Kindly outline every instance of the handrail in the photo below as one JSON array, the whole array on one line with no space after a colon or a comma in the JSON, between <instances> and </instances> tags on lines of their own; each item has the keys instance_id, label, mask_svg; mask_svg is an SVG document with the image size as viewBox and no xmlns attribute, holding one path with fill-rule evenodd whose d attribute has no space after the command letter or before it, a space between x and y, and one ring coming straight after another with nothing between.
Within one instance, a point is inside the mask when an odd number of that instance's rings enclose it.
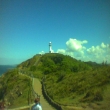
<instances>
[{"instance_id":1,"label":"handrail","mask_svg":"<svg viewBox=\"0 0 110 110\"><path fill-rule=\"evenodd\" d=\"M45 99L54 107L58 110L62 110L64 109L61 107L71 106L73 105L60 104L59 103L54 101L54 100L51 99L46 90L45 83L44 85L45 79L45 78L44 76L41 82L42 84L42 92Z\"/></svg>"},{"instance_id":2,"label":"handrail","mask_svg":"<svg viewBox=\"0 0 110 110\"><path fill-rule=\"evenodd\" d=\"M61 105L54 101L50 98L46 91L46 89L44 85L44 79L43 77L41 84L42 82L42 91L43 95L48 102L54 107L58 110L62 110L62 109Z\"/></svg>"}]
</instances>

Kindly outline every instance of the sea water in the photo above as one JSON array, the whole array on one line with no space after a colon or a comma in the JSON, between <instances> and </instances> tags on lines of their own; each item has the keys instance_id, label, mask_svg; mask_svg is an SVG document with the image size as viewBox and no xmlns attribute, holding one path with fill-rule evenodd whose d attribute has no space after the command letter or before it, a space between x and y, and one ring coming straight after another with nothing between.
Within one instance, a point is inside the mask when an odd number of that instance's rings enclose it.
<instances>
[{"instance_id":1,"label":"sea water","mask_svg":"<svg viewBox=\"0 0 110 110\"><path fill-rule=\"evenodd\" d=\"M12 69L16 67L16 65L0 65L0 76L5 73L10 69Z\"/></svg>"}]
</instances>

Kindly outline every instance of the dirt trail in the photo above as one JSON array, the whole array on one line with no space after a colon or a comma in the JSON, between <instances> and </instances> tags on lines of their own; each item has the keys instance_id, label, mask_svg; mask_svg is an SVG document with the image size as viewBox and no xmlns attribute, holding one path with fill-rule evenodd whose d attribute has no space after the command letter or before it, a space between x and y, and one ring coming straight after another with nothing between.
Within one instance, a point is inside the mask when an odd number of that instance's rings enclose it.
<instances>
[{"instance_id":1,"label":"dirt trail","mask_svg":"<svg viewBox=\"0 0 110 110\"><path fill-rule=\"evenodd\" d=\"M43 96L42 91L42 90L41 86L42 88L41 83L37 78L33 78L33 87L35 92L39 95L40 95L40 100L43 110L57 110L51 106L45 99Z\"/></svg>"}]
</instances>

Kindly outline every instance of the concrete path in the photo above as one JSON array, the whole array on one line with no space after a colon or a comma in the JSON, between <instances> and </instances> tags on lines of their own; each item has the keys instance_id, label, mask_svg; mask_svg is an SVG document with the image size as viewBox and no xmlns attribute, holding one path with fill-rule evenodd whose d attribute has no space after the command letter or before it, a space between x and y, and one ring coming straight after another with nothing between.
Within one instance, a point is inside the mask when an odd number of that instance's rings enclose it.
<instances>
[{"instance_id":1,"label":"concrete path","mask_svg":"<svg viewBox=\"0 0 110 110\"><path fill-rule=\"evenodd\" d=\"M42 92L42 88L40 87L42 87L41 83L37 78L33 78L33 87L35 92L39 94L37 95L40 95L40 102L42 106L42 109L45 110L57 110L51 106L45 99L43 96Z\"/></svg>"}]
</instances>

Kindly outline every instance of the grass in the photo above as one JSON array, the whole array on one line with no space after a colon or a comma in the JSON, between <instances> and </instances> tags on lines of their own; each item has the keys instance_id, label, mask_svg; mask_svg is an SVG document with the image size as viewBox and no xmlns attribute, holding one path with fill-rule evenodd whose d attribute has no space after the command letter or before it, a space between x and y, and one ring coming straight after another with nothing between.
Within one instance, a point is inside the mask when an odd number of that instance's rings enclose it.
<instances>
[{"instance_id":1,"label":"grass","mask_svg":"<svg viewBox=\"0 0 110 110\"><path fill-rule=\"evenodd\" d=\"M0 97L1 99L6 101L6 103L10 103L9 109L10 108L17 107L21 106L28 105L30 98L30 97L35 98L32 95L31 87L31 83L32 83L30 79L30 78L27 77L23 75L19 74L17 69L13 70L9 72L8 72L3 76L5 77L0 78L0 82L2 85L0 89L0 92L2 89L3 93Z\"/></svg>"},{"instance_id":2,"label":"grass","mask_svg":"<svg viewBox=\"0 0 110 110\"><path fill-rule=\"evenodd\" d=\"M110 68L108 67L102 67L104 68L100 68L97 70L82 72L70 74L66 74L60 81L58 76L57 78L56 75L57 74L51 75L47 75L47 79L46 79L45 83L47 90L48 93L51 98L57 102L61 104L68 105L78 106L82 106L82 104L87 103L94 103L95 105L93 106L99 106L96 104L97 102L104 103L99 107L105 108L110 107L109 105L110 101L110 89L106 89L106 88L110 88ZM58 78L58 83L57 81ZM106 94L108 95L105 95Z\"/></svg>"},{"instance_id":3,"label":"grass","mask_svg":"<svg viewBox=\"0 0 110 110\"><path fill-rule=\"evenodd\" d=\"M70 105L68 106L63 106L64 110L68 110L83 109L88 108L86 107L94 108L94 110L108 110L110 101L110 94L109 96L110 90L110 66L106 65L95 65L91 66L85 63L72 58L73 57L66 56L59 54L47 54L40 56L41 55L36 55L32 58L20 64L16 69L12 71L7 73L5 78L0 81L4 88L3 89L0 85L0 90L5 89L3 90L13 91L16 86L17 85L21 86L19 88L23 93L24 94L19 97L18 97L14 94L17 98L17 101L13 102L13 106L20 106L27 103L27 99L29 88L29 79L25 77L18 75L18 70L21 69L27 74L30 75L30 73L32 73L34 77L40 78L41 80L44 74L46 78L44 84L45 84L48 95L55 101L63 105ZM10 98L10 94L7 92L5 92L6 96ZM1 94L0 98L3 98ZM21 105L20 102L24 102Z\"/></svg>"}]
</instances>

